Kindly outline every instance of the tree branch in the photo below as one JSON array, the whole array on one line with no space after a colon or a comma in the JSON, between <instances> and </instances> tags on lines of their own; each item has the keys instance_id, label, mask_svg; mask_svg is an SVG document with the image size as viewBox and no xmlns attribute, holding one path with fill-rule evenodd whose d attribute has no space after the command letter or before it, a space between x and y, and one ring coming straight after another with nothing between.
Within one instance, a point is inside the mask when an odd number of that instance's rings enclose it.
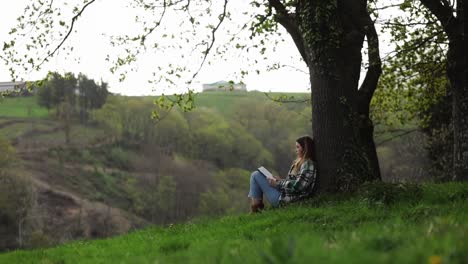
<instances>
[{"instance_id":1,"label":"tree branch","mask_svg":"<svg viewBox=\"0 0 468 264\"><path fill-rule=\"evenodd\" d=\"M295 20L295 15L288 12L284 4L279 0L268 0L270 6L274 8L276 12L275 20L283 26L288 32L291 36L302 57L308 66L307 52L306 54L304 39L301 34L297 24Z\"/></svg>"},{"instance_id":2,"label":"tree branch","mask_svg":"<svg viewBox=\"0 0 468 264\"><path fill-rule=\"evenodd\" d=\"M386 139L379 142L376 142L375 145L378 146L382 145L387 142L394 140L396 138L403 137L401 136L407 135L411 133L419 131L419 128L415 128L417 129L413 129L405 131L400 134L396 135Z\"/></svg>"},{"instance_id":3,"label":"tree branch","mask_svg":"<svg viewBox=\"0 0 468 264\"><path fill-rule=\"evenodd\" d=\"M163 19L166 12L167 5L166 0L164 0L163 5L163 10L160 17L159 18L158 22L156 22L154 26L148 30L148 32L140 37L141 44L144 44L147 37L148 36L161 24L162 20Z\"/></svg>"},{"instance_id":4,"label":"tree branch","mask_svg":"<svg viewBox=\"0 0 468 264\"><path fill-rule=\"evenodd\" d=\"M199 67L192 77L192 81L197 76L204 64L214 44L216 39L216 35L215 35L220 26L223 22L226 16L227 12L227 5L229 1L230 0L224 0L224 4L223 11L219 16L219 21L217 25L213 28L211 33L212 37L211 42L203 53L204 53L204 56L202 61Z\"/></svg>"},{"instance_id":5,"label":"tree branch","mask_svg":"<svg viewBox=\"0 0 468 264\"><path fill-rule=\"evenodd\" d=\"M415 41L414 40L413 44L407 46L406 48L398 50L395 50L387 54L383 59L385 61L390 60L399 55L403 53L407 53L412 51L416 51L418 49L422 47L426 44L430 42L441 44L449 44L445 42L438 42L434 39L438 37L439 35L445 33L443 32L445 31L441 30L436 32L432 35L426 36L428 37L421 37Z\"/></svg>"},{"instance_id":6,"label":"tree branch","mask_svg":"<svg viewBox=\"0 0 468 264\"><path fill-rule=\"evenodd\" d=\"M258 22L254 24L254 28L260 27L271 15L272 17L272 8L270 4L268 7L268 11L266 15L261 17L261 18Z\"/></svg>"},{"instance_id":7,"label":"tree branch","mask_svg":"<svg viewBox=\"0 0 468 264\"><path fill-rule=\"evenodd\" d=\"M368 46L368 53L369 67L367 71L366 76L358 92L360 108L364 110L364 113L369 113L369 108L370 102L377 86L379 78L382 72L382 66L379 49L379 45L378 36L373 22L367 9L366 12L364 26L365 34L367 38Z\"/></svg>"},{"instance_id":8,"label":"tree branch","mask_svg":"<svg viewBox=\"0 0 468 264\"><path fill-rule=\"evenodd\" d=\"M457 28L453 26L457 21L453 14L453 10L450 5L446 1L432 0L421 0L421 2L425 7L429 9L431 13L435 15L442 25L449 39L453 39L456 38L456 33L453 31Z\"/></svg>"},{"instance_id":9,"label":"tree branch","mask_svg":"<svg viewBox=\"0 0 468 264\"><path fill-rule=\"evenodd\" d=\"M384 10L390 8L396 7L400 7L403 3L400 3L396 4L392 4L384 6L371 8L372 11Z\"/></svg>"},{"instance_id":10,"label":"tree branch","mask_svg":"<svg viewBox=\"0 0 468 264\"><path fill-rule=\"evenodd\" d=\"M52 57L62 46L68 38L72 32L76 21L82 14L87 7L96 1L97 0L91 0L91 1L84 5L82 8L72 19L71 25L69 30L58 46L50 53L48 53L44 59L36 66L36 68L39 67L47 61L48 61L48 58Z\"/></svg>"},{"instance_id":11,"label":"tree branch","mask_svg":"<svg viewBox=\"0 0 468 264\"><path fill-rule=\"evenodd\" d=\"M380 24L384 25L399 26L423 26L432 25L438 23L435 19L434 21L422 22L414 22L410 23L410 22L406 23L390 22L386 22Z\"/></svg>"}]
</instances>

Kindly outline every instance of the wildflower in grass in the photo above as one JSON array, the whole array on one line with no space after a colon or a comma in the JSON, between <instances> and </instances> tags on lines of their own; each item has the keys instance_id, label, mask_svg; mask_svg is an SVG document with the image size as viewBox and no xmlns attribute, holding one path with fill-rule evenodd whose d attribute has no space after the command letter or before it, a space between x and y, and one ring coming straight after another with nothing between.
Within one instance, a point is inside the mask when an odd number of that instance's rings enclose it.
<instances>
[{"instance_id":1,"label":"wildflower in grass","mask_svg":"<svg viewBox=\"0 0 468 264\"><path fill-rule=\"evenodd\" d=\"M441 257L437 255L432 255L434 256L430 256L429 260L429 264L440 264L442 263L442 259Z\"/></svg>"}]
</instances>

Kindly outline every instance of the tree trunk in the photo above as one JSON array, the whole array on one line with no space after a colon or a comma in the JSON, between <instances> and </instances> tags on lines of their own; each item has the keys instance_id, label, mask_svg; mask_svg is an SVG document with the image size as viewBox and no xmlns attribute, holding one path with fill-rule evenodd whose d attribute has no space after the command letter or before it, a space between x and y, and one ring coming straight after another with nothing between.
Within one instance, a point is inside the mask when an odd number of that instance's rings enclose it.
<instances>
[{"instance_id":1,"label":"tree trunk","mask_svg":"<svg viewBox=\"0 0 468 264\"><path fill-rule=\"evenodd\" d=\"M316 157L320 176L319 181L319 191L336 191L338 188L337 184L338 172L345 150L346 143L350 141L352 130L350 126L346 126L346 109L339 103L338 98L343 95L344 85L336 80L325 78L316 74L311 70L310 75L312 90L312 114L313 132L316 148Z\"/></svg>"},{"instance_id":2,"label":"tree trunk","mask_svg":"<svg viewBox=\"0 0 468 264\"><path fill-rule=\"evenodd\" d=\"M453 146L453 165L452 170L453 180L468 180L468 88L467 84L468 64L465 48L468 44L466 40L467 28L468 23L465 18L468 11L466 8L466 1L460 0L456 0L457 8L455 17L451 6L443 4L440 0L420 0L437 18L444 29L449 41L449 47L447 57L447 73L451 87L452 97L452 116L454 141Z\"/></svg>"},{"instance_id":3,"label":"tree trunk","mask_svg":"<svg viewBox=\"0 0 468 264\"><path fill-rule=\"evenodd\" d=\"M279 0L269 0L270 5L276 10L275 18L290 34L309 69L312 95L312 128L316 146L316 155L319 173L318 192L328 192L352 190L364 181L369 180L380 179L380 172L373 137L373 125L369 118L369 106L381 72L381 66L378 48L378 40L374 25L367 9L367 1L363 0L316 1L304 0L297 0L294 14ZM362 58L361 53L365 36L367 36L369 47L369 59L370 65L363 85L358 89Z\"/></svg>"},{"instance_id":4,"label":"tree trunk","mask_svg":"<svg viewBox=\"0 0 468 264\"><path fill-rule=\"evenodd\" d=\"M338 1L336 12L339 23L329 23L332 31L334 26L338 25L342 28L334 28L339 32L338 39L340 44L336 47L329 47L316 50L311 49L308 57L313 98L313 134L316 141L317 161L319 167L320 181L320 191L343 191L356 189L362 182L376 179L380 179L380 169L373 139L373 124L369 118L369 105L380 74L380 59L377 72L370 68L368 73L375 74L369 79L366 75L365 89L371 89L371 91L358 91L361 63L362 59L361 52L365 35L369 37L366 24L371 19L366 19L368 15L364 1L359 2L364 5L360 7L354 2L350 1ZM318 53L327 49L326 59L317 64L316 58L325 55ZM306 43L306 47L313 47L316 43ZM316 25L310 22L311 27ZM309 21L315 21L311 17ZM377 38L376 32L373 37Z\"/></svg>"},{"instance_id":5,"label":"tree trunk","mask_svg":"<svg viewBox=\"0 0 468 264\"><path fill-rule=\"evenodd\" d=\"M341 51L343 64L339 80L333 77L329 78L315 74L311 71L312 94L313 120L313 133L316 143L317 159L320 177L319 187L321 191L341 191L354 190L365 181L380 180L380 169L373 137L373 125L367 110L367 115L359 111L359 104L357 93L360 66L356 65L357 60L356 56L360 56L360 49L347 45ZM354 53L355 56L349 55Z\"/></svg>"},{"instance_id":6,"label":"tree trunk","mask_svg":"<svg viewBox=\"0 0 468 264\"><path fill-rule=\"evenodd\" d=\"M381 180L381 176L379 162L373 135L374 131L374 126L372 121L369 117L369 115L365 116L361 116L360 124L360 143L364 152L365 152L368 159L369 169L370 174L367 174L368 178L363 180L369 181L376 180Z\"/></svg>"},{"instance_id":7,"label":"tree trunk","mask_svg":"<svg viewBox=\"0 0 468 264\"><path fill-rule=\"evenodd\" d=\"M316 144L316 152L320 178L319 179L319 191L333 192L342 189L346 189L351 186L340 186L343 182L344 174L351 172L349 167L345 168L343 165L348 162L344 157L357 154L351 150L357 147L352 145L356 142L353 133L353 127L348 115L350 114L349 110L344 101L340 102L339 98L346 98L345 93L347 86L345 82L322 76L316 74L312 71L310 76L312 87L312 113L313 133ZM345 177L349 178L350 174Z\"/></svg>"},{"instance_id":8,"label":"tree trunk","mask_svg":"<svg viewBox=\"0 0 468 264\"><path fill-rule=\"evenodd\" d=\"M465 50L467 43L465 35L467 22L464 19L466 12L463 1L457 1L459 6L457 8L457 18L453 18L453 22L448 23L443 26L446 32L449 40L449 47L447 55L447 71L452 93L452 120L454 141L453 144L453 166L452 173L454 181L464 181L468 180L468 92L467 79L468 67L467 58Z\"/></svg>"},{"instance_id":9,"label":"tree trunk","mask_svg":"<svg viewBox=\"0 0 468 264\"><path fill-rule=\"evenodd\" d=\"M447 69L452 91L452 109L454 141L453 156L453 180L458 181L464 181L468 180L468 98L467 73L468 72L466 58L466 53L464 50L465 45L468 44L463 38L463 31L460 30L460 33L456 39L452 39L449 43L449 49L447 59Z\"/></svg>"}]
</instances>

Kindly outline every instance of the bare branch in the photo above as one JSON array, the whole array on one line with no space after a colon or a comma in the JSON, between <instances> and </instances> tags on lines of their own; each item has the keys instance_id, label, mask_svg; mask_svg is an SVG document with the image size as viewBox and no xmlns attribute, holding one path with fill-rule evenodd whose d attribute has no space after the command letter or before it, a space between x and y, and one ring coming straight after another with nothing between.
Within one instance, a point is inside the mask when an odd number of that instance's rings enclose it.
<instances>
[{"instance_id":1,"label":"bare branch","mask_svg":"<svg viewBox=\"0 0 468 264\"><path fill-rule=\"evenodd\" d=\"M415 41L414 45L411 45L404 49L398 50L393 51L387 54L383 59L386 60L391 59L399 55L399 54L414 51L425 45L427 43L433 40L440 35L444 33L444 29L439 31L435 32L435 34L422 38L418 39L418 41Z\"/></svg>"},{"instance_id":2,"label":"bare branch","mask_svg":"<svg viewBox=\"0 0 468 264\"><path fill-rule=\"evenodd\" d=\"M202 53L204 53L204 56L202 61L199 67L193 75L191 79L192 81L196 77L202 68L215 42L216 38L216 33L220 26L223 22L227 14L227 5L229 1L230 0L224 0L223 12L219 15L219 21L217 25L213 28L211 32L211 36L212 36L210 44L208 44L206 50Z\"/></svg>"},{"instance_id":3,"label":"bare branch","mask_svg":"<svg viewBox=\"0 0 468 264\"><path fill-rule=\"evenodd\" d=\"M163 8L163 10L160 17L159 18L158 22L156 22L154 26L145 34L140 37L141 43L142 44L144 44L146 39L155 29L160 26L166 12L167 6L166 0L164 0L162 8Z\"/></svg>"},{"instance_id":4,"label":"bare branch","mask_svg":"<svg viewBox=\"0 0 468 264\"><path fill-rule=\"evenodd\" d=\"M399 7L404 3L400 3L398 4L394 4L378 7L376 6L375 8L371 8L371 11L385 10L386 9L395 7Z\"/></svg>"},{"instance_id":5,"label":"bare branch","mask_svg":"<svg viewBox=\"0 0 468 264\"><path fill-rule=\"evenodd\" d=\"M291 68L297 71L308 75L310 73L308 72L303 70L295 66L285 64L281 64L283 65L280 65L280 67L286 67Z\"/></svg>"},{"instance_id":6,"label":"bare branch","mask_svg":"<svg viewBox=\"0 0 468 264\"><path fill-rule=\"evenodd\" d=\"M391 141L395 139L409 134L412 133L416 132L420 130L419 128L415 128L417 129L413 129L405 131L404 132L399 134L386 139L379 142L376 142L375 145L378 146L382 145L387 142Z\"/></svg>"},{"instance_id":7,"label":"bare branch","mask_svg":"<svg viewBox=\"0 0 468 264\"><path fill-rule=\"evenodd\" d=\"M416 26L420 25L423 26L436 24L439 22L435 21L425 21L427 22L422 21L424 22L418 22L406 23L388 22L381 23L384 25L403 26Z\"/></svg>"}]
</instances>

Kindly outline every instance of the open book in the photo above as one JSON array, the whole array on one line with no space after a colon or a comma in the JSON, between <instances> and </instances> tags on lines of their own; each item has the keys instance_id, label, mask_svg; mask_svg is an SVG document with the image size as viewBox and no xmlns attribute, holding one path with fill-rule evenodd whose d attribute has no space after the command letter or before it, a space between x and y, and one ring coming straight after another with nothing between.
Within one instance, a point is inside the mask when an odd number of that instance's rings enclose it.
<instances>
[{"instance_id":1,"label":"open book","mask_svg":"<svg viewBox=\"0 0 468 264\"><path fill-rule=\"evenodd\" d=\"M257 169L257 170L264 175L267 179L269 178L274 179L274 178L271 172L270 172L265 168L262 166Z\"/></svg>"}]
</instances>

